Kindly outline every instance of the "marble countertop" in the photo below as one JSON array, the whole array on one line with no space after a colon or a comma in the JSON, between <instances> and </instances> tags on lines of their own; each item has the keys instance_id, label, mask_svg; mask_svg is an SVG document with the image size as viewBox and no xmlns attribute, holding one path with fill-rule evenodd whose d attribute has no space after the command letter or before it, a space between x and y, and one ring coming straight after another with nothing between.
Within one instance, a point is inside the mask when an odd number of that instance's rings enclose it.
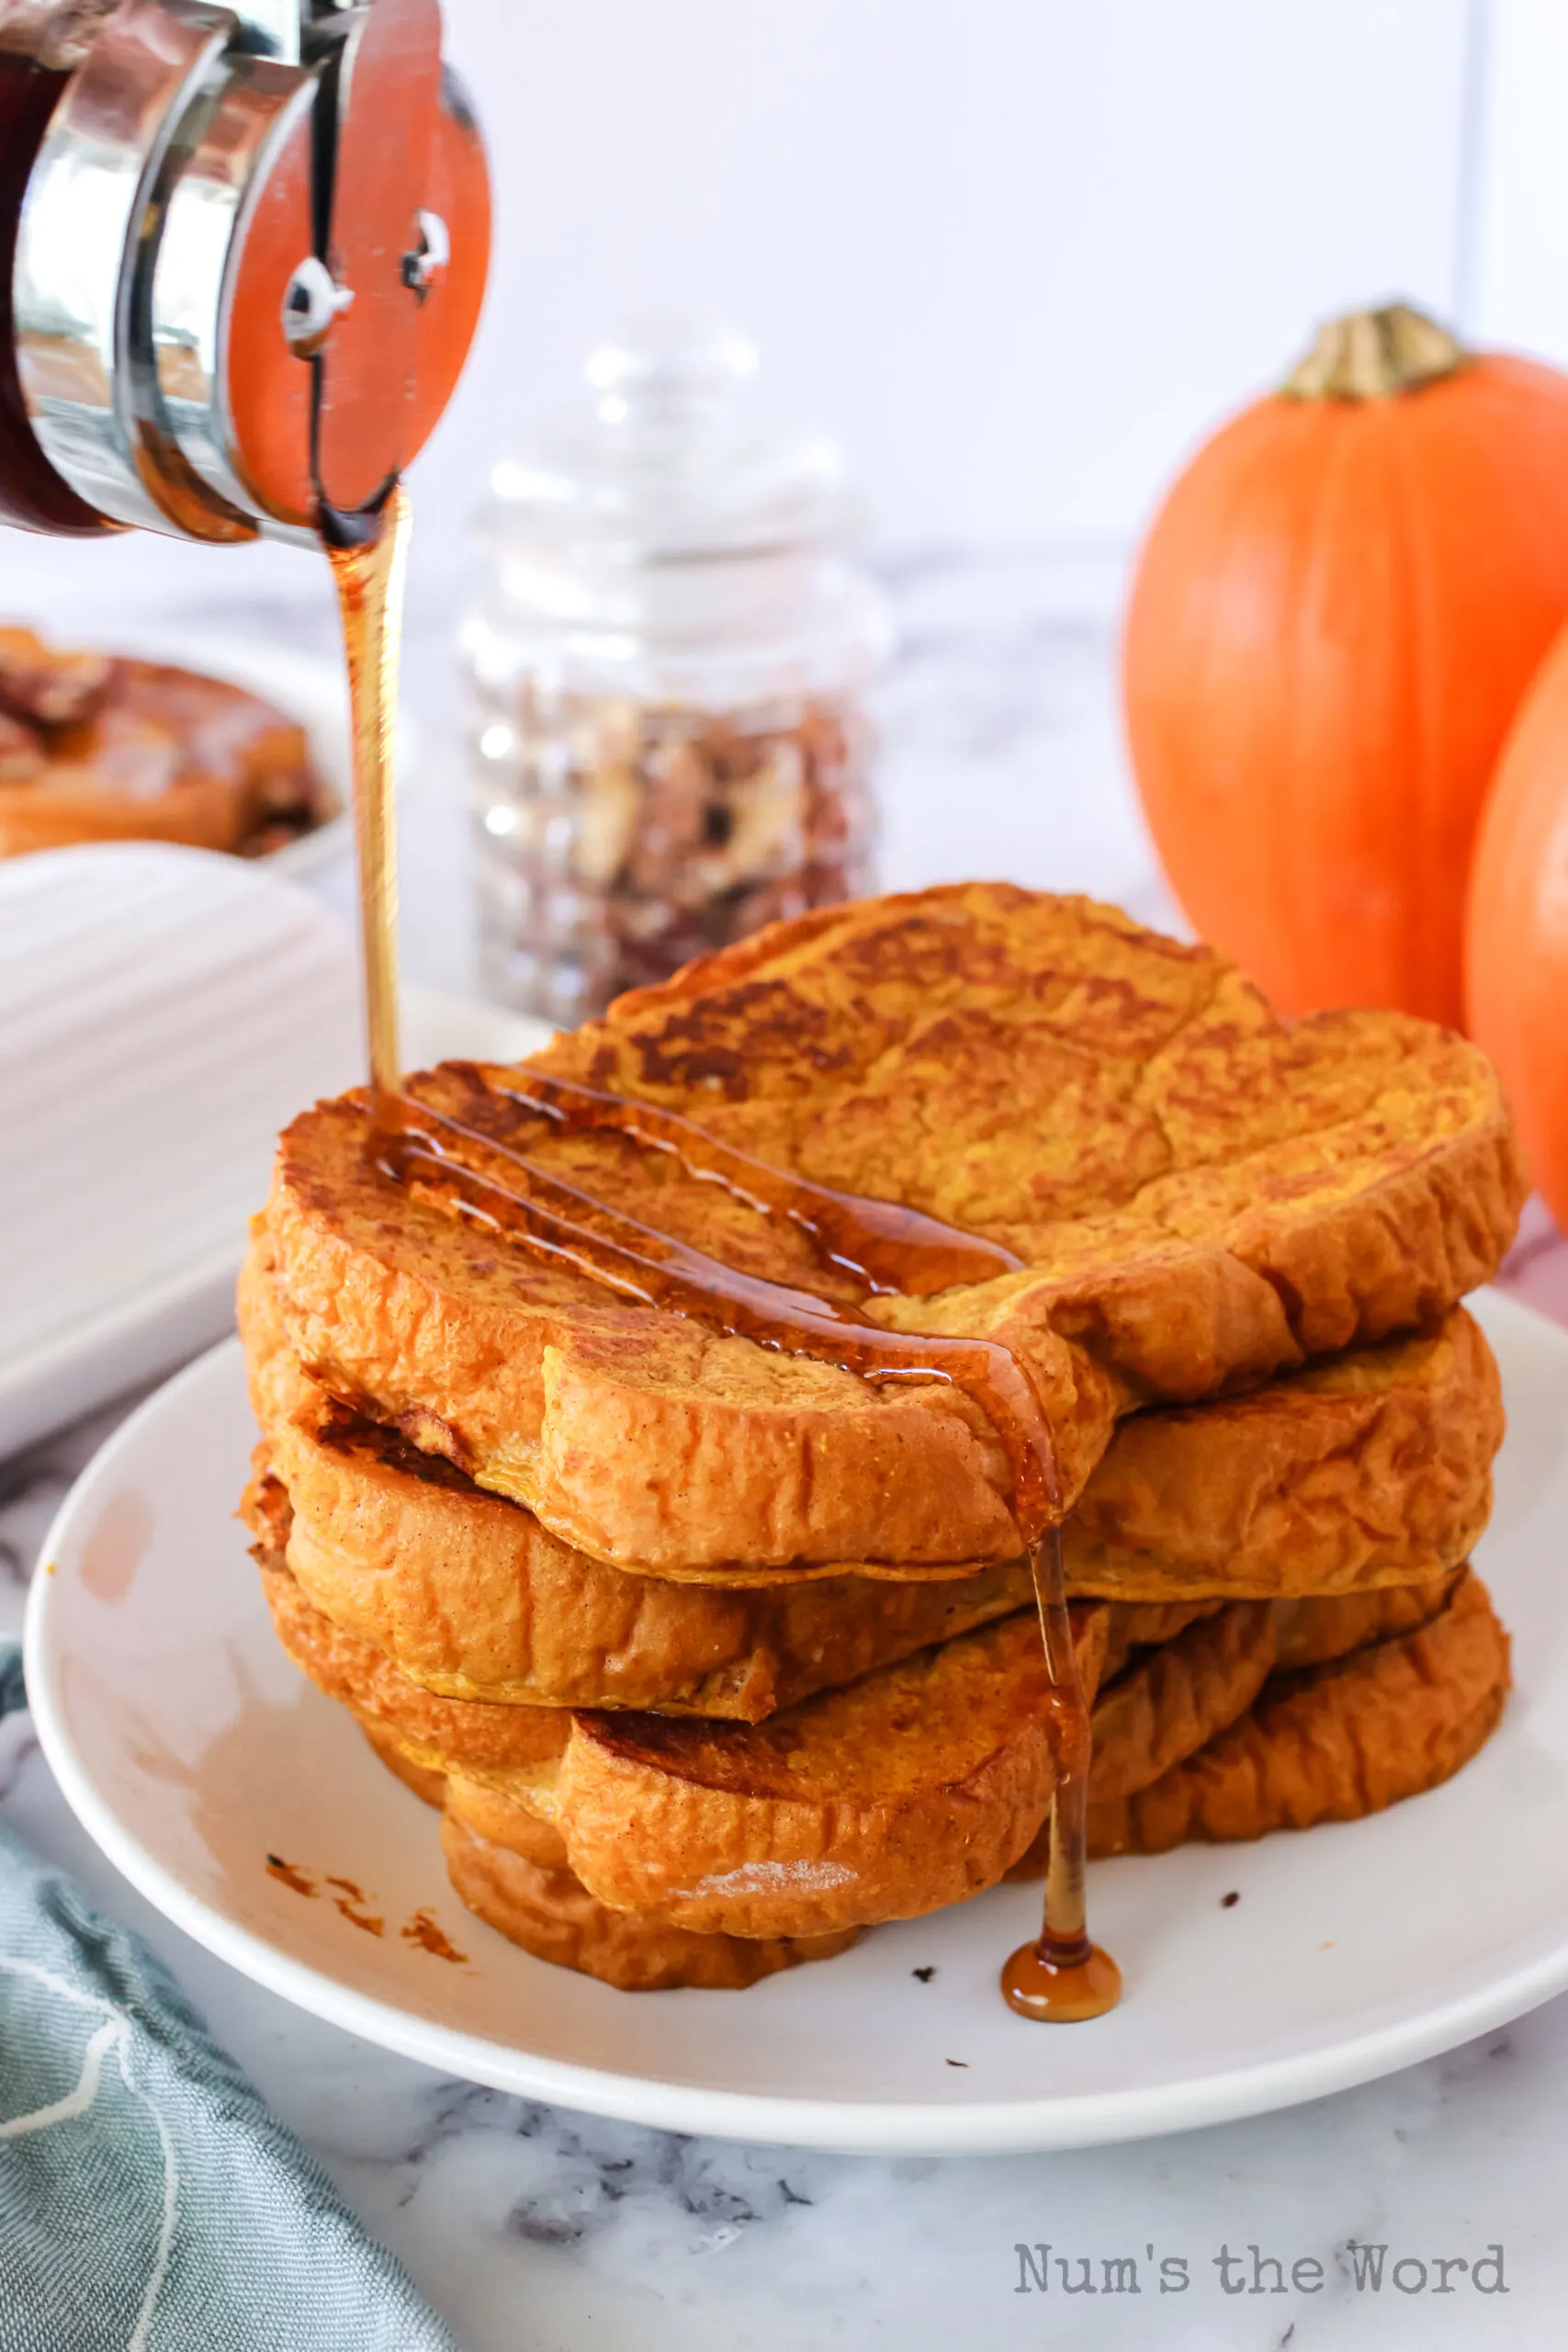
<instances>
[{"instance_id":1,"label":"marble countertop","mask_svg":"<svg viewBox=\"0 0 1568 2352\"><path fill-rule=\"evenodd\" d=\"M470 2352L793 2352L832 2343L937 2352L970 2340L993 2346L1359 2347L1556 2346L1568 2298L1561 2216L1568 2089L1568 1996L1465 2048L1361 2089L1265 2119L1158 2142L1066 2155L957 2160L849 2158L694 2139L602 2122L443 2078L306 2017L216 1962L151 1910L96 1853L57 1792L23 1715L0 1722L0 1816L161 1951L279 2113L310 2147ZM1111 683L1116 563L1094 551L975 557L934 550L888 562L905 650L889 696L883 877L893 888L973 871L1099 892L1155 921L1173 921L1134 811L1118 745ZM431 753L406 792L405 941L412 974L447 989L472 986L467 843L456 776L449 588L415 581L408 690ZM70 1479L126 1408L124 1402L0 1469L0 1624ZM276 565L219 614L204 593L199 619L318 648L331 643L325 604L304 576ZM1533 1208L1506 1276L1510 1289L1568 1321L1568 1246ZM83 577L52 550L28 597L42 618L80 613ZM1382 2290L1356 2280L1349 2241L1388 2247ZM1139 2298L1108 2290L1105 2263L1135 2262ZM160 617L181 618L181 580L171 571ZM337 872L321 887L346 905L348 877Z\"/></svg>"}]
</instances>

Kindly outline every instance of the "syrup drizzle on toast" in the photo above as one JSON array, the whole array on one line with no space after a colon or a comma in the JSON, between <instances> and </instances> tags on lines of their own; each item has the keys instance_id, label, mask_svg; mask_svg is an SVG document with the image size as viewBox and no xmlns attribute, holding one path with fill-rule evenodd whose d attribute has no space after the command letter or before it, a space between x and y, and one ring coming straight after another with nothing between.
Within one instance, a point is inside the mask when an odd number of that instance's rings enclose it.
<instances>
[{"instance_id":1,"label":"syrup drizzle on toast","mask_svg":"<svg viewBox=\"0 0 1568 2352\"><path fill-rule=\"evenodd\" d=\"M401 1183L415 1182L537 1256L566 1263L637 1303L671 1311L773 1350L830 1363L872 1381L933 1382L954 1385L976 1403L1005 1445L1013 1476L1016 1514L1027 1545L1061 1512L1050 1432L1029 1378L1005 1346L978 1338L925 1337L886 1329L850 1306L746 1273L598 1200L478 1125L400 1093L382 1102L376 1157L384 1172ZM863 1244L854 1230L858 1196L826 1193L846 1248L874 1249L886 1268L896 1247L886 1229L869 1227ZM779 1171L770 1171L776 1200L796 1194L795 1221L809 1229L821 1210L816 1189ZM913 1245L924 1265L950 1230L922 1218L926 1231ZM716 1148L705 1173L732 1189ZM987 1246L953 1232L953 1244L978 1252Z\"/></svg>"},{"instance_id":2,"label":"syrup drizzle on toast","mask_svg":"<svg viewBox=\"0 0 1568 2352\"><path fill-rule=\"evenodd\" d=\"M1022 1261L1008 1250L903 1205L827 1188L759 1160L672 1111L559 1078L487 1066L476 1073L484 1090L573 1132L609 1131L676 1158L689 1176L714 1182L763 1215L782 1215L818 1243L829 1264L860 1278L872 1295L924 1295L1022 1270Z\"/></svg>"}]
</instances>

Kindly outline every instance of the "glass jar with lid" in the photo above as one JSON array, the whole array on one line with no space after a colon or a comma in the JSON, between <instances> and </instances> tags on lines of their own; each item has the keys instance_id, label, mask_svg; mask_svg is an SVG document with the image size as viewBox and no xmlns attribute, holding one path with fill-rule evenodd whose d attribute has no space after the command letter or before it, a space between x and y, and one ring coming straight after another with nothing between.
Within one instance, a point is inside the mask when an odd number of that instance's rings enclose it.
<instances>
[{"instance_id":1,"label":"glass jar with lid","mask_svg":"<svg viewBox=\"0 0 1568 2352\"><path fill-rule=\"evenodd\" d=\"M767 435L750 415L755 349L728 330L666 323L599 345L587 358L585 407L496 467L480 534L490 570L486 592L463 622L468 760L477 822L481 967L490 992L563 1025L595 1012L622 989L662 979L693 956L733 943L771 922L866 891L874 842L872 694L891 641L883 596L852 553L857 519L836 447L819 436Z\"/></svg>"}]
</instances>

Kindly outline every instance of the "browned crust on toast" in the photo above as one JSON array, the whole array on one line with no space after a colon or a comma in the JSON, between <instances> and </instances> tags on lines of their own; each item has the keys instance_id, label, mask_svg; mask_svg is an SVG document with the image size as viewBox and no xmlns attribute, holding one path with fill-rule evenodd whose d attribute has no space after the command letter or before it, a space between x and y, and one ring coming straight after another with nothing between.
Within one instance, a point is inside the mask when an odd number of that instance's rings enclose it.
<instances>
[{"instance_id":1,"label":"browned crust on toast","mask_svg":"<svg viewBox=\"0 0 1568 2352\"><path fill-rule=\"evenodd\" d=\"M417 1761L385 1726L374 1717L361 1717L359 1725L370 1747L390 1772L424 1803L439 1813L445 1802L447 1781L445 1770Z\"/></svg>"},{"instance_id":2,"label":"browned crust on toast","mask_svg":"<svg viewBox=\"0 0 1568 2352\"><path fill-rule=\"evenodd\" d=\"M240 1305L255 1411L266 1434L243 1513L263 1540L286 1546L289 1566L316 1607L439 1694L536 1705L627 1705L750 1721L1028 1603L1032 1588L1025 1562L991 1566L965 1577L913 1582L834 1577L724 1590L625 1573L565 1547L524 1509L484 1492L446 1463L336 1408L299 1372L276 1324L271 1288L253 1255L242 1277ZM288 1499L268 1494L269 1476Z\"/></svg>"},{"instance_id":3,"label":"browned crust on toast","mask_svg":"<svg viewBox=\"0 0 1568 2352\"><path fill-rule=\"evenodd\" d=\"M1229 1604L1222 1597L1201 1600L1107 1604L1108 1630L1099 1684L1101 1692L1123 1671L1134 1653L1176 1640L1190 1626L1216 1614Z\"/></svg>"},{"instance_id":4,"label":"browned crust on toast","mask_svg":"<svg viewBox=\"0 0 1568 2352\"><path fill-rule=\"evenodd\" d=\"M1239 1602L1193 1624L1150 1653L1100 1693L1093 1712L1092 1795L1097 1802L1116 1798L1144 1786L1203 1745L1215 1731L1229 1724L1253 1702L1275 1663L1276 1645L1273 1606L1267 1602Z\"/></svg>"},{"instance_id":5,"label":"browned crust on toast","mask_svg":"<svg viewBox=\"0 0 1568 2352\"><path fill-rule=\"evenodd\" d=\"M843 1690L825 1692L753 1727L651 1716L581 1713L553 1776L513 1776L521 1797L560 1829L571 1870L611 1907L650 1910L693 1929L745 1935L816 1934L929 1912L996 1883L1029 1843L1045 1813L1055 1782L1054 1731L1036 1617L1026 1611L883 1669ZM1105 1628L1104 1611L1089 1609L1077 1619L1077 1635L1085 1679L1093 1690Z\"/></svg>"},{"instance_id":6,"label":"browned crust on toast","mask_svg":"<svg viewBox=\"0 0 1568 2352\"><path fill-rule=\"evenodd\" d=\"M1526 1189L1517 1143L1490 1065L1465 1041L1402 1014L1335 1012L1285 1026L1222 958L1145 933L1113 909L972 884L842 909L774 928L558 1039L534 1066L674 1107L775 1166L928 1210L1014 1249L1028 1271L935 1300L882 1299L874 1313L901 1329L996 1336L1028 1367L1055 1435L1066 1500L1076 1498L1122 1410L1152 1398L1179 1403L1434 1319L1496 1269ZM657 1569L743 1561L935 1565L1005 1558L1019 1549L1005 1459L985 1420L949 1387L874 1389L853 1376L617 1300L583 1276L537 1264L376 1172L367 1153L364 1105L353 1096L305 1114L283 1136L267 1216L295 1351L329 1389L531 1507L561 1539L604 1561ZM539 1162L747 1270L823 1286L801 1237L615 1138L560 1136L520 1113L513 1128ZM462 1083L440 1071L423 1083L438 1102Z\"/></svg>"},{"instance_id":7,"label":"browned crust on toast","mask_svg":"<svg viewBox=\"0 0 1568 2352\"><path fill-rule=\"evenodd\" d=\"M1159 1852L1193 1838L1215 1841L1255 1838L1277 1828L1303 1829L1325 1821L1354 1820L1439 1784L1478 1751L1500 1717L1510 1682L1508 1642L1479 1578L1471 1571L1460 1579L1446 1605L1426 1623L1323 1665L1269 1682L1252 1709L1199 1752L1134 1794L1090 1804L1090 1853Z\"/></svg>"},{"instance_id":8,"label":"browned crust on toast","mask_svg":"<svg viewBox=\"0 0 1568 2352\"><path fill-rule=\"evenodd\" d=\"M414 1761L382 1728L366 1723L367 1737L385 1766L420 1798L444 1814L441 1840L453 1889L476 1916L537 1958L594 1977L620 1990L743 1989L788 1967L834 1957L856 1942L858 1930L818 1939L743 1939L694 1934L645 1916L610 1910L592 1897L568 1870L554 1832L518 1808L505 1820L506 1837L491 1837L448 1803L446 1775Z\"/></svg>"},{"instance_id":9,"label":"browned crust on toast","mask_svg":"<svg viewBox=\"0 0 1568 2352\"><path fill-rule=\"evenodd\" d=\"M506 1705L434 1694L408 1677L379 1648L338 1626L315 1606L277 1554L259 1544L254 1548L275 1633L290 1657L326 1694L350 1708L367 1730L396 1742L400 1753L426 1769L443 1771L457 1764L486 1768L525 1767L557 1756L565 1743L570 1719L562 1708Z\"/></svg>"},{"instance_id":10,"label":"browned crust on toast","mask_svg":"<svg viewBox=\"0 0 1568 2352\"><path fill-rule=\"evenodd\" d=\"M444 1695L543 1705L630 1705L751 1720L1024 1605L1031 1588L1021 1561L924 1583L783 1575L766 1589L698 1588L614 1570L558 1543L529 1512L481 1490L446 1462L333 1404L294 1363L259 1247L241 1275L240 1309L255 1410L267 1433L257 1466L284 1483L283 1521L266 1528L317 1607ZM1495 1367L1480 1330L1460 1310L1428 1338L1388 1342L1198 1411L1151 1411L1123 1422L1065 1534L1070 1585L1179 1608L1344 1577L1427 1578L1461 1555L1485 1510L1491 1454L1502 1428ZM263 1480L244 1506L254 1522L277 1508Z\"/></svg>"},{"instance_id":11,"label":"browned crust on toast","mask_svg":"<svg viewBox=\"0 0 1568 2352\"><path fill-rule=\"evenodd\" d=\"M1276 1654L1274 1672L1283 1674L1326 1663L1389 1637L1413 1632L1446 1610L1467 1569L1463 1565L1442 1577L1418 1585L1379 1588L1353 1593L1283 1600L1274 1603Z\"/></svg>"},{"instance_id":12,"label":"browned crust on toast","mask_svg":"<svg viewBox=\"0 0 1568 2352\"><path fill-rule=\"evenodd\" d=\"M1422 1584L1460 1563L1482 1536L1491 1513L1491 1467L1504 1434L1505 1417L1495 1361L1479 1324L1459 1308L1432 1329L1327 1359L1215 1405L1141 1412L1122 1421L1067 1523L1066 1554L1073 1591L1109 1599L1326 1596L1383 1584Z\"/></svg>"},{"instance_id":13,"label":"browned crust on toast","mask_svg":"<svg viewBox=\"0 0 1568 2352\"><path fill-rule=\"evenodd\" d=\"M610 1908L595 1899L568 1870L547 1868L480 1835L449 1809L442 1816L442 1842L451 1883L462 1901L482 1920L536 1957L596 1978L622 1991L644 1992L687 1988L739 1991L793 1966L835 1957L857 1941L858 1930L812 1938L743 1939L721 1934L697 1934L662 1920Z\"/></svg>"}]
</instances>

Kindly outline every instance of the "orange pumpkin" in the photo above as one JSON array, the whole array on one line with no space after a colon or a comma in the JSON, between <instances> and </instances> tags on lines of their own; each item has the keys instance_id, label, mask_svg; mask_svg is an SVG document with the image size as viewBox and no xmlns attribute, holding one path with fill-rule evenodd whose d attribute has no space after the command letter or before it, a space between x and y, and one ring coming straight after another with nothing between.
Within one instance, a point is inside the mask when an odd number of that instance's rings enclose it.
<instances>
[{"instance_id":1,"label":"orange pumpkin","mask_svg":"<svg viewBox=\"0 0 1568 2352\"><path fill-rule=\"evenodd\" d=\"M1510 1099L1535 1180L1560 1226L1568 1230L1568 631L1560 636L1516 720L1483 814L1470 879L1466 939L1467 1008L1472 1033L1494 1058Z\"/></svg>"},{"instance_id":2,"label":"orange pumpkin","mask_svg":"<svg viewBox=\"0 0 1568 2352\"><path fill-rule=\"evenodd\" d=\"M1515 357L1468 356L1433 322L1398 306L1335 322L1284 389L1244 411L1199 453L1169 493L1139 558L1126 621L1122 674L1131 757L1149 825L1177 895L1198 930L1248 970L1285 1012L1350 1004L1396 1005L1457 1026L1462 1014L1461 937L1466 876L1481 804L1514 710L1568 609L1568 376Z\"/></svg>"}]
</instances>

